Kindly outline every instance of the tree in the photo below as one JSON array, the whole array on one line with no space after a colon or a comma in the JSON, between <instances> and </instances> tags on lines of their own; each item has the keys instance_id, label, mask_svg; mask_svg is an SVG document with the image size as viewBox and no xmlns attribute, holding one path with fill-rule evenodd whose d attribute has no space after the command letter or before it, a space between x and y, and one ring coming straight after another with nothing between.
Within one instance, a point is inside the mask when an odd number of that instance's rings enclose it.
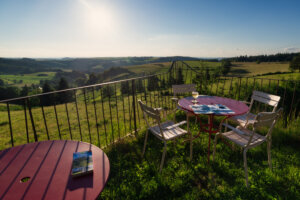
<instances>
[{"instance_id":1,"label":"tree","mask_svg":"<svg viewBox=\"0 0 300 200\"><path fill-rule=\"evenodd\" d=\"M149 91L153 91L158 89L159 87L158 83L159 81L158 77L156 76L152 76L150 77L149 77L148 81L148 85L147 87Z\"/></svg>"},{"instance_id":2,"label":"tree","mask_svg":"<svg viewBox=\"0 0 300 200\"><path fill-rule=\"evenodd\" d=\"M0 86L4 86L5 84L3 80L1 78L0 80Z\"/></svg>"},{"instance_id":3,"label":"tree","mask_svg":"<svg viewBox=\"0 0 300 200\"><path fill-rule=\"evenodd\" d=\"M98 81L98 80L97 76L93 73L91 73L90 75L89 73L89 78L86 83L88 85L92 85L97 83Z\"/></svg>"},{"instance_id":4,"label":"tree","mask_svg":"<svg viewBox=\"0 0 300 200\"><path fill-rule=\"evenodd\" d=\"M296 55L298 56L294 56L294 57L290 63L290 68L292 71L297 70L300 72L300 54Z\"/></svg>"},{"instance_id":5,"label":"tree","mask_svg":"<svg viewBox=\"0 0 300 200\"><path fill-rule=\"evenodd\" d=\"M45 95L41 96L41 101L42 105L46 106L53 105L55 100L55 98L54 94L48 94L50 95ZM48 81L45 81L42 87L43 93L46 93L54 91L54 88L50 85Z\"/></svg>"},{"instance_id":6,"label":"tree","mask_svg":"<svg viewBox=\"0 0 300 200\"><path fill-rule=\"evenodd\" d=\"M114 95L114 88L112 86L106 85L108 86L104 86L103 89L103 95L104 97L108 97L109 96L110 97Z\"/></svg>"},{"instance_id":7,"label":"tree","mask_svg":"<svg viewBox=\"0 0 300 200\"><path fill-rule=\"evenodd\" d=\"M176 78L176 83L179 84L183 84L184 83L182 69L180 66L177 71Z\"/></svg>"},{"instance_id":8,"label":"tree","mask_svg":"<svg viewBox=\"0 0 300 200\"><path fill-rule=\"evenodd\" d=\"M228 60L222 60L222 64L221 65L222 69L222 73L224 76L228 74L230 70L232 65L230 61Z\"/></svg>"},{"instance_id":9,"label":"tree","mask_svg":"<svg viewBox=\"0 0 300 200\"><path fill-rule=\"evenodd\" d=\"M57 98L57 103L65 103L69 102L73 100L73 95L72 91L65 91L67 92L62 92L58 93ZM64 90L69 88L69 86L67 80L65 78L61 78L59 82L59 84L57 88L59 90Z\"/></svg>"},{"instance_id":10,"label":"tree","mask_svg":"<svg viewBox=\"0 0 300 200\"><path fill-rule=\"evenodd\" d=\"M145 90L145 88L143 84L142 79L138 79L136 82L136 91L140 93L140 92L144 92Z\"/></svg>"},{"instance_id":11,"label":"tree","mask_svg":"<svg viewBox=\"0 0 300 200\"><path fill-rule=\"evenodd\" d=\"M25 85L26 86L22 87L21 93L20 91L20 96L28 96L29 90L29 89L25 83Z\"/></svg>"},{"instance_id":12,"label":"tree","mask_svg":"<svg viewBox=\"0 0 300 200\"><path fill-rule=\"evenodd\" d=\"M124 81L126 82L121 82L121 90L122 94L127 94L131 93L131 89L129 83L129 81Z\"/></svg>"}]
</instances>

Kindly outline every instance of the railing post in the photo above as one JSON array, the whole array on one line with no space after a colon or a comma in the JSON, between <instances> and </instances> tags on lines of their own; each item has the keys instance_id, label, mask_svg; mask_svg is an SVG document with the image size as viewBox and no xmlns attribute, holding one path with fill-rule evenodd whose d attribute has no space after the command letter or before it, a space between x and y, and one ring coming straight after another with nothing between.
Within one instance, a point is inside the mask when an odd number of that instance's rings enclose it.
<instances>
[{"instance_id":1,"label":"railing post","mask_svg":"<svg viewBox=\"0 0 300 200\"><path fill-rule=\"evenodd\" d=\"M30 117L33 130L35 142L39 141L38 140L35 127L34 121L33 117L30 103L28 99L26 99L27 105L28 103L28 108Z\"/></svg>"},{"instance_id":2,"label":"railing post","mask_svg":"<svg viewBox=\"0 0 300 200\"><path fill-rule=\"evenodd\" d=\"M132 105L133 109L134 121L134 127L135 135L137 135L137 130L136 119L136 115L135 100L135 80L132 80Z\"/></svg>"}]
</instances>

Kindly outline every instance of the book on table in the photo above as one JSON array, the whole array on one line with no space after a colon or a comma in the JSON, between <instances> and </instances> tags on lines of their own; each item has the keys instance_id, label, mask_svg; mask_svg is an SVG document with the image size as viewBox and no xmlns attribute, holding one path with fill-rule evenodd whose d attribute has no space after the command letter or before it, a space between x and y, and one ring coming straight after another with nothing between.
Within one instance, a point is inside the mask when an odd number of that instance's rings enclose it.
<instances>
[{"instance_id":1,"label":"book on table","mask_svg":"<svg viewBox=\"0 0 300 200\"><path fill-rule=\"evenodd\" d=\"M194 105L190 105L195 114L224 114L222 115L230 114L234 114L235 112L231 110L231 109L224 105L220 104L208 105L200 104L196 104Z\"/></svg>"},{"instance_id":2,"label":"book on table","mask_svg":"<svg viewBox=\"0 0 300 200\"><path fill-rule=\"evenodd\" d=\"M74 152L73 155L72 171L71 172L72 177L76 177L88 174L93 173L93 166L92 151L85 151L83 152Z\"/></svg>"}]
</instances>

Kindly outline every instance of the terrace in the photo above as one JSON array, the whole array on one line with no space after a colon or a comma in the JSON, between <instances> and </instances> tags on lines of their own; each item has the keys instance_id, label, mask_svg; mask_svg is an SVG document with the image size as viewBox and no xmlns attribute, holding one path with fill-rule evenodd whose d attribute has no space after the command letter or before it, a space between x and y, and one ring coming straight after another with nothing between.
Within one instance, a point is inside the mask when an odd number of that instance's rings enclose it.
<instances>
[{"instance_id":1,"label":"terrace","mask_svg":"<svg viewBox=\"0 0 300 200\"><path fill-rule=\"evenodd\" d=\"M164 73L64 90L2 101L0 117L0 150L27 143L46 140L77 140L91 143L103 149L109 157L111 168L109 180L99 199L207 199L257 199L278 198L295 199L300 198L299 188L300 182L299 128L299 81L293 81L252 77L224 77L211 73L207 74L207 70L184 62L173 62L168 71ZM163 144L150 134L145 157L141 157L146 126L141 110L137 103L138 98L142 100L152 107L161 107L166 110L169 118L173 118L173 110L176 105L170 100L173 96L171 86L177 83L195 83L200 94L226 97L238 100L249 100L254 89L282 96L278 107L284 107L284 112L273 133L272 153L273 169L268 169L266 145L262 145L249 151L248 156L248 164L250 187L245 187L242 154L238 147L233 151L226 145L219 143L216 161L207 165L207 147L208 139L207 135L203 134L193 142L193 160L189 161L189 142L184 138L180 139L173 145L168 145L166 160L162 173L159 173L159 165L163 148ZM191 123L191 129L194 136L199 130L199 125L192 118ZM185 118L185 113L177 112L176 117L177 121ZM255 110L269 110L265 106L255 105ZM203 116L201 120L208 120ZM217 119L216 124L221 120Z\"/></svg>"}]
</instances>

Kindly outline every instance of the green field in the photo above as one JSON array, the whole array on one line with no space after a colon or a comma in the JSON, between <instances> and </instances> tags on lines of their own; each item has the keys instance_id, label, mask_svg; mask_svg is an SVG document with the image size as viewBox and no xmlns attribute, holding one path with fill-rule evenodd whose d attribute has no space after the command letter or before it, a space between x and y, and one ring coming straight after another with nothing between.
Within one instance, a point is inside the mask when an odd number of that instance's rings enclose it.
<instances>
[{"instance_id":1,"label":"green field","mask_svg":"<svg viewBox=\"0 0 300 200\"><path fill-rule=\"evenodd\" d=\"M50 80L55 76L56 72L40 72L36 73L19 75L0 75L0 79L1 79L5 82L10 85L21 87L25 85L38 84L40 83L40 80Z\"/></svg>"},{"instance_id":2,"label":"green field","mask_svg":"<svg viewBox=\"0 0 300 200\"><path fill-rule=\"evenodd\" d=\"M229 75L232 75L237 76L235 75L244 76L254 76L263 74L267 73L282 72L288 72L289 70L289 63L268 62L263 62L259 64L258 64L255 62L232 62L233 66L231 68Z\"/></svg>"},{"instance_id":3,"label":"green field","mask_svg":"<svg viewBox=\"0 0 300 200\"><path fill-rule=\"evenodd\" d=\"M165 72L170 68L171 64L171 62L166 62L168 63L155 63L139 65L129 66L123 67L134 73L138 74L145 73L147 74L152 73L160 73Z\"/></svg>"}]
</instances>

